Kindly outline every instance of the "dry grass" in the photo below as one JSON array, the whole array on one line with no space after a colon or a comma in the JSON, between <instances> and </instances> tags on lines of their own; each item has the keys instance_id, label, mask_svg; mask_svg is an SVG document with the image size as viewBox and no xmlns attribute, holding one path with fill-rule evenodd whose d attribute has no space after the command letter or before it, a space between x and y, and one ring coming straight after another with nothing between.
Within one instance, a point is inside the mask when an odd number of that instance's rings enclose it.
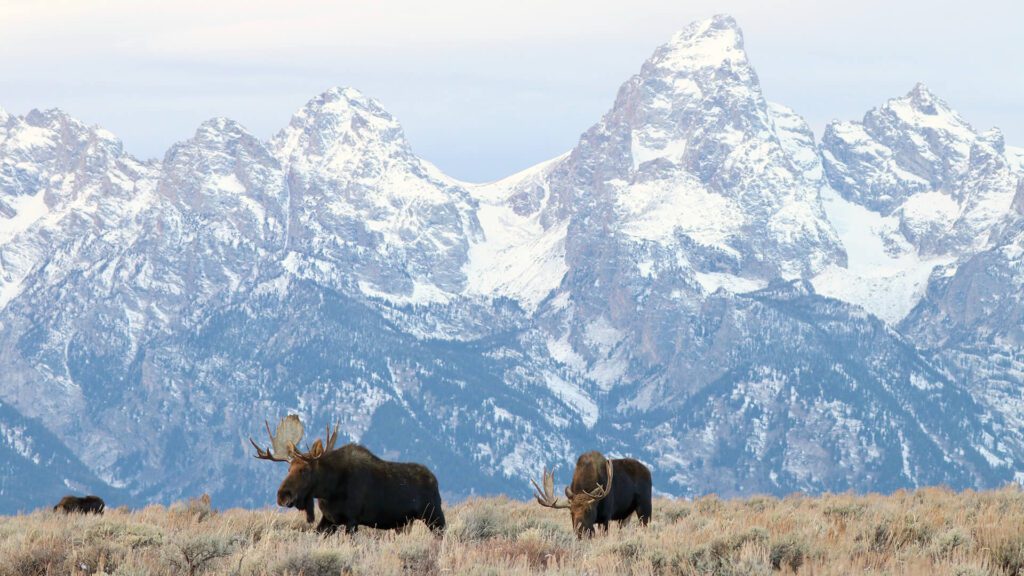
<instances>
[{"instance_id":1,"label":"dry grass","mask_svg":"<svg viewBox=\"0 0 1024 576\"><path fill-rule=\"evenodd\" d=\"M1016 488L976 493L932 488L883 496L828 495L821 497L754 498L724 501L712 496L693 501L657 500L653 521L646 529L633 524L579 543L570 532L568 513L501 498L469 500L446 510L450 527L443 538L435 538L421 523L405 535L363 529L356 535L318 536L297 512L230 510L218 513L201 499L168 507L152 506L136 511L110 510L103 516L59 515L46 511L0 519L0 576L87 574L149 575L210 574L250 575L427 574L651 574L724 575L811 574L815 575L894 574L938 576L1024 575L1024 492Z\"/></svg>"}]
</instances>

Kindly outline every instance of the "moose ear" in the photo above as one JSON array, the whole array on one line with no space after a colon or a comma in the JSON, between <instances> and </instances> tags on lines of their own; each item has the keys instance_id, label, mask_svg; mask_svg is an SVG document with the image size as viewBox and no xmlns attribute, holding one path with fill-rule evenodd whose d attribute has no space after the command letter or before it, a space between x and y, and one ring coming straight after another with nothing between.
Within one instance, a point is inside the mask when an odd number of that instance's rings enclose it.
<instances>
[{"instance_id":1,"label":"moose ear","mask_svg":"<svg viewBox=\"0 0 1024 576\"><path fill-rule=\"evenodd\" d=\"M318 458L323 455L324 451L323 445L320 439L317 439L314 443L309 452L310 455L314 458Z\"/></svg>"}]
</instances>

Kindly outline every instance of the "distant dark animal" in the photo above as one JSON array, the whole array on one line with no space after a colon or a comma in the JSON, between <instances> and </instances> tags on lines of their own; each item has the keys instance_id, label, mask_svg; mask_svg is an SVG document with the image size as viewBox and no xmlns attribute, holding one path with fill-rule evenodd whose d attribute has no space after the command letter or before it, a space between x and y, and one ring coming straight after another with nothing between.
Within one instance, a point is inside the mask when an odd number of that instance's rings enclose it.
<instances>
[{"instance_id":1,"label":"distant dark animal","mask_svg":"<svg viewBox=\"0 0 1024 576\"><path fill-rule=\"evenodd\" d=\"M84 497L66 496L61 499L58 504L53 507L53 510L68 513L85 513L102 514L105 508L105 503L101 498L93 495L89 495Z\"/></svg>"},{"instance_id":2,"label":"distant dark animal","mask_svg":"<svg viewBox=\"0 0 1024 576\"><path fill-rule=\"evenodd\" d=\"M391 462L380 459L363 446L351 443L334 450L337 432L328 430L326 444L318 438L307 452L294 448L302 435L302 424L295 415L283 419L275 435L267 428L272 445L265 450L250 439L257 451L256 458L290 462L289 470L277 493L277 501L280 506L293 507L305 512L309 523L315 520L314 499L318 502L323 517L316 530L330 534L342 525L348 533L354 533L359 526L407 531L415 520L422 520L435 534L444 531L445 521L437 480L431 471L420 464Z\"/></svg>"},{"instance_id":3,"label":"distant dark animal","mask_svg":"<svg viewBox=\"0 0 1024 576\"><path fill-rule=\"evenodd\" d=\"M543 479L544 489L531 480L536 491L535 497L540 505L555 508L569 508L574 530L579 538L593 536L595 523L607 531L609 521L616 520L623 526L634 512L643 526L647 526L652 514L652 483L650 470L639 461L629 458L608 460L599 452L591 451L581 455L577 461L571 485L565 488L566 500L554 497L554 475L545 469Z\"/></svg>"}]
</instances>

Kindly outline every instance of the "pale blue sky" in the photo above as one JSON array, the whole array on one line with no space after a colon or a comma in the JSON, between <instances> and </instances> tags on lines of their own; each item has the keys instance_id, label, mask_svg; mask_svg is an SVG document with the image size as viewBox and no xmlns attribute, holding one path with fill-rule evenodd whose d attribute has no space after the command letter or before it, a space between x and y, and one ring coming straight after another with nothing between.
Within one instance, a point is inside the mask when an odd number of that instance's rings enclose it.
<instances>
[{"instance_id":1,"label":"pale blue sky","mask_svg":"<svg viewBox=\"0 0 1024 576\"><path fill-rule=\"evenodd\" d=\"M201 121L213 116L230 116L264 139L285 125L294 110L329 86L353 86L381 101L403 124L414 150L453 176L476 182L502 177L567 150L610 106L619 87L655 49L688 23L720 12L734 15L744 31L747 49L768 98L793 107L810 121L817 134L830 118L860 118L865 111L923 81L978 128L1002 127L1009 144L1024 146L1024 50L1020 30L1024 2L979 0L968 2L905 1L823 2L806 0L665 2L650 0L610 3L580 1L426 2L419 1L293 2L182 0L173 2L0 0L0 106L12 113L57 106L87 122L102 125L122 138L128 150L140 157L161 157L169 144L189 137Z\"/></svg>"}]
</instances>

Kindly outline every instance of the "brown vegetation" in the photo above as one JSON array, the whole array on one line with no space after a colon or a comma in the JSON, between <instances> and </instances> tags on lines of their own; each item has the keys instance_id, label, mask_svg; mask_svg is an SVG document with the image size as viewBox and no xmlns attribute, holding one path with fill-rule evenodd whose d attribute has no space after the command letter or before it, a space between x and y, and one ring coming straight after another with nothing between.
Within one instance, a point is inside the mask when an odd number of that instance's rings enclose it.
<instances>
[{"instance_id":1,"label":"brown vegetation","mask_svg":"<svg viewBox=\"0 0 1024 576\"><path fill-rule=\"evenodd\" d=\"M633 524L578 542L564 512L503 498L473 499L447 509L450 525L443 538L437 538L418 523L409 534L369 530L350 535L319 536L298 512L211 510L208 498L138 510L108 509L106 515L58 515L49 510L0 519L0 576L21 576L54 574L197 575L480 574L650 574L729 575L810 574L816 575L891 574L939 576L1024 575L1024 492L1016 488L976 493L931 488L885 496L826 495L822 497L752 498L726 501L710 496L692 502L656 499L653 518L647 529Z\"/></svg>"}]
</instances>

